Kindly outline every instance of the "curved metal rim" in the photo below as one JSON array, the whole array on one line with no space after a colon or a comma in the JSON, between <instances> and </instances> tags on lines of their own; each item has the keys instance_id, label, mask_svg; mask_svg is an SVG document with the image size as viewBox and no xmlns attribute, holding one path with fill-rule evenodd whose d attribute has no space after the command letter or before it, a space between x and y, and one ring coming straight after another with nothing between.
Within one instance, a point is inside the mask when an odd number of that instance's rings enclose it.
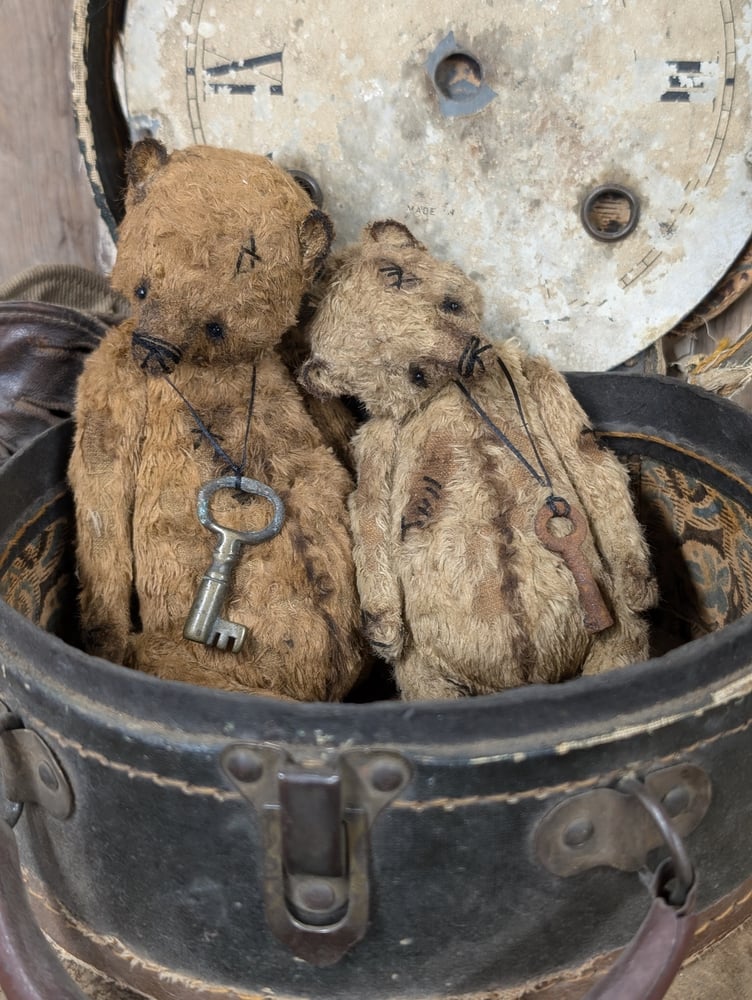
<instances>
[{"instance_id":1,"label":"curved metal rim","mask_svg":"<svg viewBox=\"0 0 752 1000\"><path fill-rule=\"evenodd\" d=\"M103 67L112 66L116 31L124 16L125 0L112 0L108 3L96 3L92 0L75 0L73 7L73 26L71 34L70 59L73 111L76 133L97 209L113 240L117 240L117 227L123 216L122 193L123 186L124 148L128 141L128 126L114 95L114 84L109 73L104 77L99 72ZM105 113L93 114L89 99L90 84L99 88L105 87L111 98ZM102 147L109 147L109 153L117 159L105 164L101 161Z\"/></svg>"}]
</instances>

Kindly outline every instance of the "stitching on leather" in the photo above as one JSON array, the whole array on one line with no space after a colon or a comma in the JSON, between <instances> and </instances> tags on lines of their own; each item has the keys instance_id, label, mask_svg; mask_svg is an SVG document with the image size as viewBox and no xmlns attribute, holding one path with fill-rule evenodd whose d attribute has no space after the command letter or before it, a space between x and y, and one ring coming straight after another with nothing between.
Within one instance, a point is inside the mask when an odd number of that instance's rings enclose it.
<instances>
[{"instance_id":1,"label":"stitching on leather","mask_svg":"<svg viewBox=\"0 0 752 1000\"><path fill-rule=\"evenodd\" d=\"M504 802L513 805L520 801L535 799L543 800L555 794L590 788L615 779L625 772L623 768L585 779L532 789L527 789L514 793L502 792L493 794L452 798L447 797L428 800L412 800L398 799L391 803L392 808L405 809L417 812L421 812L431 809L442 809L447 812L477 804L492 804Z\"/></svg>"},{"instance_id":2,"label":"stitching on leather","mask_svg":"<svg viewBox=\"0 0 752 1000\"><path fill-rule=\"evenodd\" d=\"M127 962L130 968L140 968L166 982L187 987L198 988L206 995L216 995L225 1000L268 1000L267 994L239 993L228 987L216 987L202 980L188 979L171 969L158 964L132 952L115 935L101 935L96 933L87 925L79 921L57 900L54 905L51 900L29 884L28 873L24 870L27 892L52 915L62 921L74 932L96 946L109 950L120 960ZM593 956L583 965L575 969L564 969L557 973L499 990L457 995L451 1000L492 1000L496 997L512 998L511 990L524 992L513 994L519 999L557 985L576 984L581 981L590 981L593 976L603 973L618 952L614 951ZM299 999L274 993L277 1000L295 1000ZM127 986L137 989L142 987L125 982Z\"/></svg>"},{"instance_id":3,"label":"stitching on leather","mask_svg":"<svg viewBox=\"0 0 752 1000\"><path fill-rule=\"evenodd\" d=\"M600 953L575 969L562 969L555 973L549 973L545 977L527 981L508 987L479 993L455 995L446 1000L530 1000L539 995L555 1000L561 986L576 986L581 983L584 988L591 986L595 978L604 975L620 953L620 948L609 952ZM552 992L556 987L557 993Z\"/></svg>"},{"instance_id":4,"label":"stitching on leather","mask_svg":"<svg viewBox=\"0 0 752 1000\"><path fill-rule=\"evenodd\" d=\"M499 802L507 802L511 804L530 799L544 799L555 794L599 786L617 778L627 771L641 768L648 762L652 768L681 761L690 753L711 745L723 738L743 733L752 726L752 719L733 729L727 730L661 757L652 757L629 762L619 768L587 779L532 789L526 789L516 793L502 792L486 796L470 796L462 798L446 798L418 801L399 799L393 802L391 807L421 811L431 808L442 808L447 811L473 804L489 804Z\"/></svg>"},{"instance_id":5,"label":"stitching on leather","mask_svg":"<svg viewBox=\"0 0 752 1000\"><path fill-rule=\"evenodd\" d=\"M582 982L585 987L592 985L594 978L605 974L621 952L622 948L609 952L602 952L592 957L585 963L575 969L562 969L557 974L519 985L521 992L514 995L515 1000L532 1000L533 996L541 993L545 995L554 987L566 985L574 986ZM684 962L682 968L693 964L713 949L729 935L748 926L752 929L752 914L740 923L730 927L726 933L717 938L712 938L700 949L691 952ZM752 889L742 897L735 900L721 913L707 919L702 925L696 928L694 935L695 939L712 925L721 921L752 898ZM513 993L502 990L496 992L456 996L451 1000L494 1000L498 997L502 1000L511 1000ZM554 994L550 994L553 1000Z\"/></svg>"},{"instance_id":6,"label":"stitching on leather","mask_svg":"<svg viewBox=\"0 0 752 1000\"><path fill-rule=\"evenodd\" d=\"M65 908L59 902L55 906L48 898L27 883L26 888L28 893L51 914L61 920L77 934L99 947L109 950L120 960L127 962L130 968L140 968L157 976L160 981L194 989L198 988L206 995L216 995L225 1000L269 1000L262 993L239 993L228 987L214 986L201 980L189 979L171 969L145 959L128 949L123 942L113 935L98 935L87 925L80 922ZM125 982L124 985L136 989L140 988ZM285 1000L283 996L274 994L281 1000Z\"/></svg>"},{"instance_id":7,"label":"stitching on leather","mask_svg":"<svg viewBox=\"0 0 752 1000\"><path fill-rule=\"evenodd\" d=\"M501 792L492 794L451 798L445 797L427 800L398 799L391 803L391 808L420 812L430 809L441 809L449 811L477 804L491 804L505 802L510 804L531 799L544 799L554 795L598 786L614 779L632 769L638 769L648 763L652 768L684 759L687 754L711 745L724 738L740 734L752 727L752 718L742 725L697 742L668 755L628 762L623 767L585 779L513 792ZM76 751L82 758L94 760L102 766L124 773L130 777L148 780L161 787L169 787L188 795L202 795L211 797L219 801L238 801L242 799L239 793L208 786L198 786L181 779L169 778L152 771L145 771L111 759L78 743L28 713L21 713L35 729L43 731L62 746Z\"/></svg>"},{"instance_id":8,"label":"stitching on leather","mask_svg":"<svg viewBox=\"0 0 752 1000\"><path fill-rule=\"evenodd\" d=\"M265 995L228 993L226 988L216 988L201 981L185 979L166 967L146 960L132 952L114 935L99 935L86 925L75 919L71 913L58 902L54 906L50 899L32 886L30 874L24 869L27 892L49 912L61 919L77 933L95 945L108 948L132 967L139 966L149 972L157 975L161 980L181 984L198 986L206 993L214 993L227 1000L266 1000ZM575 969L562 969L558 973L522 983L510 989L522 989L522 993L517 993L518 998L531 997L535 993L546 991L554 986L575 985L581 982L590 985L594 977L605 973L622 949L592 955L586 962ZM702 948L692 952L685 961L684 967L693 964L732 933L743 928L752 921L751 915L741 923L729 928L727 933L716 939L712 939ZM695 931L695 938L710 926L720 921L752 898L752 889L741 898L733 901L727 909L706 921ZM499 991L457 995L453 1000L491 1000L495 997L512 997L508 990L503 989Z\"/></svg>"},{"instance_id":9,"label":"stitching on leather","mask_svg":"<svg viewBox=\"0 0 752 1000\"><path fill-rule=\"evenodd\" d=\"M731 935L738 931L752 931L752 914L739 923L728 928L726 932L715 938L711 937L702 948L691 951L682 964L682 970L687 968L693 965L707 954L711 952ZM721 917L712 918L703 925L705 929ZM738 904L733 904L726 912L731 910ZM739 900L739 906L744 901ZM745 899L750 898L747 895Z\"/></svg>"},{"instance_id":10,"label":"stitching on leather","mask_svg":"<svg viewBox=\"0 0 752 1000\"><path fill-rule=\"evenodd\" d=\"M752 888L743 897L733 900L731 904L723 912L712 917L705 922L702 926L698 926L695 931L695 937L699 936L707 930L710 926L723 920L746 903L752 898ZM747 917L743 923L752 918L752 914ZM698 954L707 949L703 948Z\"/></svg>"},{"instance_id":11,"label":"stitching on leather","mask_svg":"<svg viewBox=\"0 0 752 1000\"><path fill-rule=\"evenodd\" d=\"M24 713L24 718L29 722L29 727L42 732L53 739L62 747L73 750L82 758L94 761L102 766L125 774L130 777L151 781L158 786L171 788L188 795L206 795L221 801L242 801L242 796L237 792L223 790L209 786L197 786L183 780L165 777L155 772L142 770L109 758L64 735L28 713ZM524 790L518 793L499 793L487 796L471 796L453 799L447 797L430 800L394 800L392 807L420 812L430 809L438 808L447 811L479 803L509 802L513 804L517 801L532 798L545 798L554 793L570 791L575 789L592 787L604 781L616 778L625 769L619 769L607 774L549 787Z\"/></svg>"},{"instance_id":12,"label":"stitching on leather","mask_svg":"<svg viewBox=\"0 0 752 1000\"><path fill-rule=\"evenodd\" d=\"M167 777L152 771L144 771L121 762L113 760L98 752L88 748L53 729L31 715L25 714L25 718L31 723L31 728L42 731L56 741L62 747L73 750L82 758L92 760L101 765L124 774L131 778L136 778L149 781L160 787L169 788L190 796L206 796L221 802L242 801L242 797L238 792L222 789L212 786L199 786L181 779Z\"/></svg>"}]
</instances>

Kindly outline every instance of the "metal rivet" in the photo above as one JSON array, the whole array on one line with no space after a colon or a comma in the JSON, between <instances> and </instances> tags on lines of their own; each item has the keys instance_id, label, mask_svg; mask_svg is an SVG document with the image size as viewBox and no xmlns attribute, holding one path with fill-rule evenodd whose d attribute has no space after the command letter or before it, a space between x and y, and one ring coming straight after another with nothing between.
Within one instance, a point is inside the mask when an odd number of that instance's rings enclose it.
<instances>
[{"instance_id":1,"label":"metal rivet","mask_svg":"<svg viewBox=\"0 0 752 1000\"><path fill-rule=\"evenodd\" d=\"M575 820L567 826L563 834L563 841L566 846L572 848L576 848L581 846L591 839L595 831L593 823L590 819L584 817Z\"/></svg>"},{"instance_id":2,"label":"metal rivet","mask_svg":"<svg viewBox=\"0 0 752 1000\"><path fill-rule=\"evenodd\" d=\"M662 804L669 816L675 817L687 810L690 804L691 795L688 788L683 785L678 785L668 791L662 799Z\"/></svg>"},{"instance_id":3,"label":"metal rivet","mask_svg":"<svg viewBox=\"0 0 752 1000\"><path fill-rule=\"evenodd\" d=\"M60 784L58 778L50 764L44 761L39 764L37 772L40 780L47 789L53 792L58 790Z\"/></svg>"},{"instance_id":4,"label":"metal rivet","mask_svg":"<svg viewBox=\"0 0 752 1000\"><path fill-rule=\"evenodd\" d=\"M369 777L371 784L376 791L387 792L391 792L395 790L400 786L404 779L404 774L402 770L398 765L391 761L385 760L378 761L369 769Z\"/></svg>"},{"instance_id":5,"label":"metal rivet","mask_svg":"<svg viewBox=\"0 0 752 1000\"><path fill-rule=\"evenodd\" d=\"M250 749L242 748L235 748L228 753L225 759L225 766L230 775L240 782L251 783L258 781L261 777L263 772L263 763L259 755Z\"/></svg>"},{"instance_id":6,"label":"metal rivet","mask_svg":"<svg viewBox=\"0 0 752 1000\"><path fill-rule=\"evenodd\" d=\"M623 239L633 231L639 218L639 203L635 194L626 187L616 184L598 186L588 194L583 202L581 210L581 220L587 232L595 239L605 242L614 242Z\"/></svg>"},{"instance_id":7,"label":"metal rivet","mask_svg":"<svg viewBox=\"0 0 752 1000\"><path fill-rule=\"evenodd\" d=\"M298 900L301 905L310 910L319 912L326 911L332 908L336 901L336 894L333 887L324 880L310 880L298 888Z\"/></svg>"}]
</instances>

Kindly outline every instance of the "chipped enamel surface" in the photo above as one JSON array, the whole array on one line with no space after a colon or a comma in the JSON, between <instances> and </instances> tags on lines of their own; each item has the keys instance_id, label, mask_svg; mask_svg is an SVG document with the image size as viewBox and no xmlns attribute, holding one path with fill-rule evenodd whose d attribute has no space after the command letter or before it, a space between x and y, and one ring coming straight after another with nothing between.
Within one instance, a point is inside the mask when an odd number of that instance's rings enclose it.
<instances>
[{"instance_id":1,"label":"chipped enamel surface","mask_svg":"<svg viewBox=\"0 0 752 1000\"><path fill-rule=\"evenodd\" d=\"M435 253L455 261L480 282L485 294L488 331L498 337L516 335L532 350L547 354L560 369L601 370L627 359L670 329L721 278L752 232L752 170L748 161L752 54L752 0L544 0L537 4L491 0L460 5L442 0L386 0L367 9L339 0L129 0L124 45L125 99L134 134L148 127L171 148L196 143L225 145L270 155L283 166L307 171L320 183L341 244L355 239L366 221L389 217L405 222ZM579 207L593 187L620 184L636 194L641 210L635 231L617 243L596 241L583 227ZM458 55L448 75L427 70L453 43ZM456 114L463 100L472 114Z\"/></svg>"}]
</instances>

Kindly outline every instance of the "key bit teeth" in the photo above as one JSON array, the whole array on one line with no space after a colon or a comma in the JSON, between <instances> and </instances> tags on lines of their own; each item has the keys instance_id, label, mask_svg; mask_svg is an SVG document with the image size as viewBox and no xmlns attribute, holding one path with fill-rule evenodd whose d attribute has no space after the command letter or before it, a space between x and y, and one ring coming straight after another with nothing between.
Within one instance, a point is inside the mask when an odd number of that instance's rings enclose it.
<instances>
[{"instance_id":1,"label":"key bit teeth","mask_svg":"<svg viewBox=\"0 0 752 1000\"><path fill-rule=\"evenodd\" d=\"M233 623L227 623L226 625L214 632L210 644L211 645L221 651L226 651L232 653L238 653L241 649L244 643L247 631L245 626L237 625Z\"/></svg>"},{"instance_id":2,"label":"key bit teeth","mask_svg":"<svg viewBox=\"0 0 752 1000\"><path fill-rule=\"evenodd\" d=\"M243 646L245 638L245 632L243 635L230 637L229 642L228 651L232 653L239 653Z\"/></svg>"}]
</instances>

